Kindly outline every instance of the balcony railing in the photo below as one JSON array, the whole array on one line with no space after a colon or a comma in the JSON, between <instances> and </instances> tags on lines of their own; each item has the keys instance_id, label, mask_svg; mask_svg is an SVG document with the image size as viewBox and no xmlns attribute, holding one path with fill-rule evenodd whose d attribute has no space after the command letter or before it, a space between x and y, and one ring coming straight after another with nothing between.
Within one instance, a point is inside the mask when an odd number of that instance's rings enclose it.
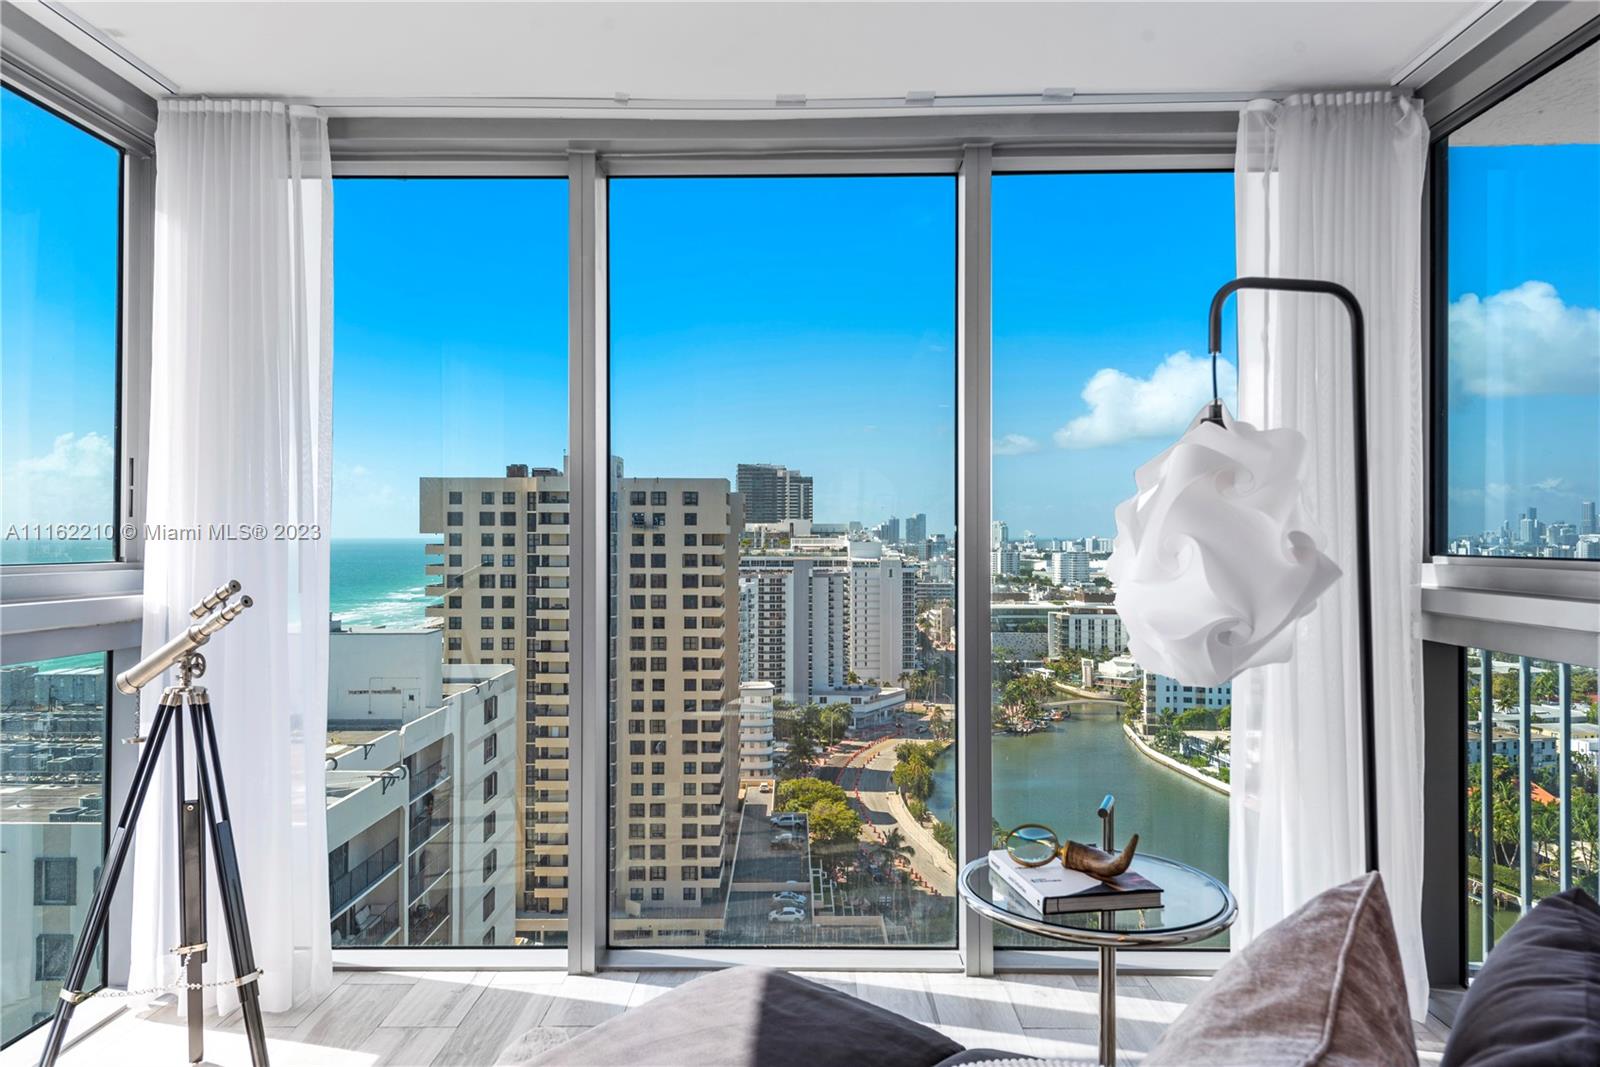
<instances>
[{"instance_id":1,"label":"balcony railing","mask_svg":"<svg viewBox=\"0 0 1600 1067\"><path fill-rule=\"evenodd\" d=\"M432 904L414 904L409 911L410 943L414 945L423 943L435 933L450 919L449 897L444 897Z\"/></svg>"},{"instance_id":2,"label":"balcony railing","mask_svg":"<svg viewBox=\"0 0 1600 1067\"><path fill-rule=\"evenodd\" d=\"M451 870L445 861L438 859L428 862L428 854L424 853L420 858L423 862L416 863L410 873L410 883L408 895L408 903L414 904L428 891L435 887Z\"/></svg>"},{"instance_id":3,"label":"balcony railing","mask_svg":"<svg viewBox=\"0 0 1600 1067\"><path fill-rule=\"evenodd\" d=\"M432 816L414 819L409 824L408 852L413 852L419 848L451 822L448 818Z\"/></svg>"},{"instance_id":4,"label":"balcony railing","mask_svg":"<svg viewBox=\"0 0 1600 1067\"><path fill-rule=\"evenodd\" d=\"M1592 700L1594 694L1574 692L1574 668L1569 664L1541 664L1526 657L1500 656L1480 648L1468 666L1467 788L1468 832L1477 847L1468 860L1466 893L1479 912L1469 939L1478 942L1469 958L1474 965L1483 961L1507 926L1508 913L1526 914L1540 898L1580 885L1593 891L1600 876L1600 840L1575 833L1574 814L1580 806L1592 812L1582 780L1595 780L1594 739L1573 747L1576 733L1596 737L1582 715L1575 730L1574 699Z\"/></svg>"},{"instance_id":5,"label":"balcony railing","mask_svg":"<svg viewBox=\"0 0 1600 1067\"><path fill-rule=\"evenodd\" d=\"M400 843L396 837L355 867L340 875L330 876L329 886L331 913L336 914L398 867L400 858Z\"/></svg>"},{"instance_id":6,"label":"balcony railing","mask_svg":"<svg viewBox=\"0 0 1600 1067\"><path fill-rule=\"evenodd\" d=\"M348 916L333 923L334 947L367 947L383 945L399 928L399 906L396 901L369 910L357 920L355 916Z\"/></svg>"},{"instance_id":7,"label":"balcony railing","mask_svg":"<svg viewBox=\"0 0 1600 1067\"><path fill-rule=\"evenodd\" d=\"M414 800L435 787L450 777L448 765L441 759L412 773L410 777L409 799Z\"/></svg>"}]
</instances>

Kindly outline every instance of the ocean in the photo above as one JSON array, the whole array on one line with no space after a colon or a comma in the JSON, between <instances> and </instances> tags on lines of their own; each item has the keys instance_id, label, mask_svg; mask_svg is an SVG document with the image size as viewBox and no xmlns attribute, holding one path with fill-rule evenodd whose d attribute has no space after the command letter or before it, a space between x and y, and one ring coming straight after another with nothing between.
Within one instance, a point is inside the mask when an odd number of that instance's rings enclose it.
<instances>
[{"instance_id":1,"label":"ocean","mask_svg":"<svg viewBox=\"0 0 1600 1067\"><path fill-rule=\"evenodd\" d=\"M422 623L425 619L424 607L439 600L426 592L426 538L333 539L330 544L330 611L334 619L346 624L396 626Z\"/></svg>"}]
</instances>

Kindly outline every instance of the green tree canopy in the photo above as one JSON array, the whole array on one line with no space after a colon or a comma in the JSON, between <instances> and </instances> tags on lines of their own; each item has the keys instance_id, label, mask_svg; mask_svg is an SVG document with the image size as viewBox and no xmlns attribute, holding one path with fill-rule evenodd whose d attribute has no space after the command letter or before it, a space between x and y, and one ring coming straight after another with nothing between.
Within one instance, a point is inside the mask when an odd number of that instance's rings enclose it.
<instances>
[{"instance_id":1,"label":"green tree canopy","mask_svg":"<svg viewBox=\"0 0 1600 1067\"><path fill-rule=\"evenodd\" d=\"M779 811L806 812L816 803L823 800L847 801L847 796L843 788L834 783L811 777L790 779L779 784L777 791L777 806Z\"/></svg>"},{"instance_id":2,"label":"green tree canopy","mask_svg":"<svg viewBox=\"0 0 1600 1067\"><path fill-rule=\"evenodd\" d=\"M861 815L844 800L824 799L818 801L808 810L809 826L813 843L820 845L839 845L855 841L860 833Z\"/></svg>"}]
</instances>

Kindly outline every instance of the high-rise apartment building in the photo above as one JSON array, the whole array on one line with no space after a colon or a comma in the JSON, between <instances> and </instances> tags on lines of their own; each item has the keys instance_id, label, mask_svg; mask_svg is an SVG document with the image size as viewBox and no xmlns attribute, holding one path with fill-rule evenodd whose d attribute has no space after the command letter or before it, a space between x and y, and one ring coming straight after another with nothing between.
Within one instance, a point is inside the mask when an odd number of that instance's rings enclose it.
<instances>
[{"instance_id":1,"label":"high-rise apartment building","mask_svg":"<svg viewBox=\"0 0 1600 1067\"><path fill-rule=\"evenodd\" d=\"M1600 527L1597 527L1596 508L1595 500L1581 501L1578 529L1580 535L1600 533Z\"/></svg>"},{"instance_id":2,"label":"high-rise apartment building","mask_svg":"<svg viewBox=\"0 0 1600 1067\"><path fill-rule=\"evenodd\" d=\"M885 553L880 542L838 539L796 544L793 550L746 554L740 565L741 626L740 678L773 682L778 699L797 704L830 702L855 681L891 686L915 663L915 573L897 554Z\"/></svg>"},{"instance_id":3,"label":"high-rise apartment building","mask_svg":"<svg viewBox=\"0 0 1600 1067\"><path fill-rule=\"evenodd\" d=\"M442 538L426 546L429 575L439 575L441 603L426 610L441 626L445 664L498 664L515 669L517 699L523 731L516 816L520 855L513 857L522 876L516 909L518 934L530 943L562 943L566 923L569 869L568 719L570 541L569 480L563 471L511 464L504 477L423 478L420 483L419 531Z\"/></svg>"},{"instance_id":4,"label":"high-rise apartment building","mask_svg":"<svg viewBox=\"0 0 1600 1067\"><path fill-rule=\"evenodd\" d=\"M1016 545L995 540L991 546L991 573L992 577L1013 576L1019 574L1021 567L1021 553Z\"/></svg>"},{"instance_id":5,"label":"high-rise apartment building","mask_svg":"<svg viewBox=\"0 0 1600 1067\"><path fill-rule=\"evenodd\" d=\"M1051 553L1048 560L1047 572L1052 582L1058 585L1086 584L1091 580L1090 553L1080 550L1064 550Z\"/></svg>"},{"instance_id":6,"label":"high-rise apartment building","mask_svg":"<svg viewBox=\"0 0 1600 1067\"><path fill-rule=\"evenodd\" d=\"M510 664L442 664L440 629L431 625L397 629L377 627L336 628L330 635L326 810L332 943L345 947L510 945L517 942L516 907L521 847L516 822L518 767L515 670Z\"/></svg>"},{"instance_id":7,"label":"high-rise apartment building","mask_svg":"<svg viewBox=\"0 0 1600 1067\"><path fill-rule=\"evenodd\" d=\"M1009 540L1009 526L1004 520L993 520L991 524L991 549L1004 544Z\"/></svg>"},{"instance_id":8,"label":"high-rise apartment building","mask_svg":"<svg viewBox=\"0 0 1600 1067\"><path fill-rule=\"evenodd\" d=\"M927 537L927 517L925 513L918 513L907 518L904 524L904 541L911 544L918 544L925 541Z\"/></svg>"},{"instance_id":9,"label":"high-rise apartment building","mask_svg":"<svg viewBox=\"0 0 1600 1067\"><path fill-rule=\"evenodd\" d=\"M743 523L742 500L722 479L626 478L618 482L615 569L618 596L613 739L611 743L612 877L611 938L622 943L695 944L722 927L723 907L732 870L735 806L740 769L740 723L738 717L738 555Z\"/></svg>"},{"instance_id":10,"label":"high-rise apartment building","mask_svg":"<svg viewBox=\"0 0 1600 1067\"><path fill-rule=\"evenodd\" d=\"M0 872L4 877L0 895L7 903L5 958L0 963L0 1039L11 1040L53 1013L101 871L104 845L108 690L104 658L95 667L51 667L23 663L0 666L0 767L5 779L5 815L0 821Z\"/></svg>"},{"instance_id":11,"label":"high-rise apartment building","mask_svg":"<svg viewBox=\"0 0 1600 1067\"><path fill-rule=\"evenodd\" d=\"M737 465L736 488L744 502L746 523L777 523L795 519L811 520L813 516L813 478L779 465L742 463Z\"/></svg>"}]
</instances>

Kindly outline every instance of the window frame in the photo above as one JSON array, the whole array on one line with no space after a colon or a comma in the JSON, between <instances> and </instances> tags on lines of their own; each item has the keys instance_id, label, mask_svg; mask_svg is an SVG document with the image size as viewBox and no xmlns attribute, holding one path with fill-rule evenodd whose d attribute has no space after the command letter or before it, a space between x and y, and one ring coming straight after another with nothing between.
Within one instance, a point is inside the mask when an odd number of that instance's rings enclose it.
<instances>
[{"instance_id":1,"label":"window frame","mask_svg":"<svg viewBox=\"0 0 1600 1067\"><path fill-rule=\"evenodd\" d=\"M1463 897L1467 873L1465 664L1469 648L1588 666L1600 666L1600 566L1588 560L1452 556L1442 550L1448 543L1448 138L1455 131L1600 40L1600 17L1578 22L1572 5L1544 5L1508 25L1422 87L1431 129L1423 221L1422 282L1428 301L1423 340L1426 410L1424 559L1419 560L1423 686L1424 832L1423 939L1434 1013L1451 1022L1469 979L1467 913Z\"/></svg>"},{"instance_id":2,"label":"window frame","mask_svg":"<svg viewBox=\"0 0 1600 1067\"><path fill-rule=\"evenodd\" d=\"M1231 170L1238 105L1227 101L1198 110L1140 115L1090 114L1032 116L1053 140L994 138L993 118L940 116L920 127L932 131L927 144L898 147L874 119L827 119L776 137L772 119L717 123L694 144L674 136L663 146L618 140L609 119L558 121L559 143L519 136L514 118L474 139L473 120L457 118L382 118L331 110L335 177L566 177L569 197L568 269L571 631L603 635L609 613L609 353L607 343L607 183L611 177L951 175L957 180L957 471L957 524L980 532L957 542L958 610L972 612L971 638L958 651L960 714L986 727L989 701L988 572L991 467L990 396L990 178L997 173ZM961 908L954 948L609 948L606 748L610 714L607 641L583 641L571 649L569 749L576 788L571 791L568 944L565 949L439 948L335 949L335 966L382 967L560 968L579 975L606 969L705 968L747 964L812 969L960 971L987 975L998 971L1093 972L1095 954L1076 950L995 950L989 924ZM991 773L988 730L962 729L957 778L961 809L957 854L963 862L989 850ZM1227 958L1215 949L1140 953L1124 962L1126 973L1210 973ZM818 147L817 128L850 147ZM747 140L759 136L764 148L752 151ZM610 141L605 153L587 145Z\"/></svg>"},{"instance_id":3,"label":"window frame","mask_svg":"<svg viewBox=\"0 0 1600 1067\"><path fill-rule=\"evenodd\" d=\"M156 100L102 67L27 16L18 16L7 4L0 44L0 84L121 152L119 203L118 306L115 399L115 504L110 521L143 525L145 515L145 464L150 370L154 216ZM111 678L140 659L143 573L142 540L118 538L115 560L95 563L10 565L0 570L0 640L5 664L91 653L106 654L105 797L101 857L131 781L138 750L119 737L135 732L139 701L112 688ZM131 880L124 879L112 901L100 969L101 984L125 985L128 969L127 939L109 936L131 924ZM80 1007L78 1018L91 1027L118 1011L114 1003L95 997ZM26 1056L42 1047L43 1027L35 1025L4 1046Z\"/></svg>"}]
</instances>

